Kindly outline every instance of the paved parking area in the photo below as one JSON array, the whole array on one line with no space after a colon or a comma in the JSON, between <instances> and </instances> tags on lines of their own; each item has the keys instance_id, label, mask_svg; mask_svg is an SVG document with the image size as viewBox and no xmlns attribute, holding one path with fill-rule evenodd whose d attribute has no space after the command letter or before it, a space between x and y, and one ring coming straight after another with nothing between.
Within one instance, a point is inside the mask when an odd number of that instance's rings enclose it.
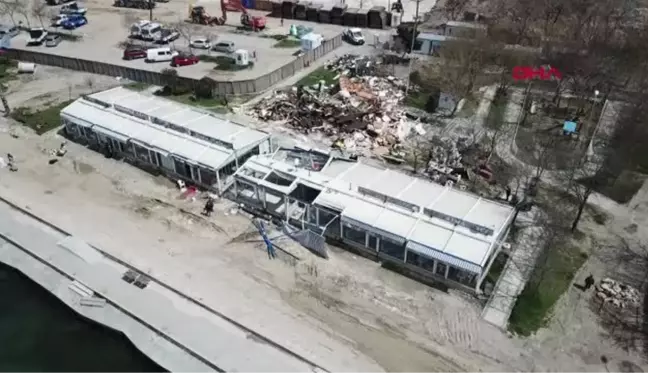
<instances>
[{"instance_id":1,"label":"paved parking area","mask_svg":"<svg viewBox=\"0 0 648 373\"><path fill-rule=\"evenodd\" d=\"M295 54L299 48L274 48L277 41L269 36L279 34L287 34L290 26L287 21L282 27L279 20L269 18L267 30L257 33L239 30L240 13L230 13L227 26L212 26L194 25L184 22L188 11L188 4L182 2L158 3L158 7L154 10L154 19L165 24L182 28L184 36L173 42L170 46L175 49L189 52L188 39L207 37L215 41L233 41L237 48L255 52L257 57L251 68L236 72L230 71L214 70L215 64L203 62L196 65L178 68L179 75L191 78L201 78L208 75L219 80L250 79L279 68L295 58ZM128 26L137 19L148 19L148 11L115 8L91 1L83 5L88 9L87 18L90 23L72 32L84 36L81 40L76 42L64 40L57 47L49 48L42 46L26 46L28 36L26 32L12 39L11 48L34 50L65 56L93 60L158 72L165 68L169 67L169 63L147 63L142 60L123 61L120 43L128 39ZM325 39L331 38L341 32L341 27L334 25L309 25L317 32L322 34ZM218 2L206 7L211 14L220 14ZM195 54L223 55L222 53L202 51L194 49ZM31 20L31 26L40 25L40 20ZM12 24L5 15L2 23ZM56 13L56 7L50 7L49 12ZM44 19L43 23L47 24L48 19Z\"/></svg>"}]
</instances>

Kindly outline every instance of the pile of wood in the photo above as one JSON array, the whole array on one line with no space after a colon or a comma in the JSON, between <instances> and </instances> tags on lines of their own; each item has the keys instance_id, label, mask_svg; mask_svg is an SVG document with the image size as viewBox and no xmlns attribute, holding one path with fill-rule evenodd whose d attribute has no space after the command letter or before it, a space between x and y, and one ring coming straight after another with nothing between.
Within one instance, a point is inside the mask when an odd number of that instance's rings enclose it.
<instances>
[{"instance_id":1,"label":"pile of wood","mask_svg":"<svg viewBox=\"0 0 648 373\"><path fill-rule=\"evenodd\" d=\"M602 302L611 304L619 308L625 308L629 306L637 306L640 302L640 294L638 290L631 286L608 278L604 278L596 287L596 295Z\"/></svg>"}]
</instances>

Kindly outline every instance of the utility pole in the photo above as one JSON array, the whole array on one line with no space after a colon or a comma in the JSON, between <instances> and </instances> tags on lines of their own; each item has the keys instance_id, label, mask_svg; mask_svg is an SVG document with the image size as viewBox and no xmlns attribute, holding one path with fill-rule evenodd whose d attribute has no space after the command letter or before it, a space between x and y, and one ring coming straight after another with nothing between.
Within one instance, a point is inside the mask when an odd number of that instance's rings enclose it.
<instances>
[{"instance_id":1,"label":"utility pole","mask_svg":"<svg viewBox=\"0 0 648 373\"><path fill-rule=\"evenodd\" d=\"M526 105L527 100L528 96L530 93L531 87L533 80L530 80L526 90L520 113L518 116L513 138L512 137L511 148L515 144L518 131L520 125L525 115Z\"/></svg>"},{"instance_id":2,"label":"utility pole","mask_svg":"<svg viewBox=\"0 0 648 373\"><path fill-rule=\"evenodd\" d=\"M414 25L412 33L412 42L410 48L410 55L413 51L415 45L417 33L417 28L419 21L419 8L421 0L416 0L416 7L414 19ZM407 97L410 85L410 78L412 67L413 59L410 57L410 60L408 68L407 82L405 90L405 97Z\"/></svg>"},{"instance_id":3,"label":"utility pole","mask_svg":"<svg viewBox=\"0 0 648 373\"><path fill-rule=\"evenodd\" d=\"M149 10L149 19L152 23L153 19L153 6L155 5L154 0L148 0Z\"/></svg>"}]
</instances>

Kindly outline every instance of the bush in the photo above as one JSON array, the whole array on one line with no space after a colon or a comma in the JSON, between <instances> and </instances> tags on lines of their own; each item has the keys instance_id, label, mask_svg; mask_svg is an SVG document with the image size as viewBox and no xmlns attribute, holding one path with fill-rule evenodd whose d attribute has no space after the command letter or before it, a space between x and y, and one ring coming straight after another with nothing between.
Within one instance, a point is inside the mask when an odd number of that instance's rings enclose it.
<instances>
[{"instance_id":1,"label":"bush","mask_svg":"<svg viewBox=\"0 0 648 373\"><path fill-rule=\"evenodd\" d=\"M60 111L65 107L69 105L73 100L69 100L58 104L53 105L41 110L36 110L26 107L18 107L11 112L11 117L17 121L35 130L36 133L40 135L45 133L59 126L60 124Z\"/></svg>"}]
</instances>

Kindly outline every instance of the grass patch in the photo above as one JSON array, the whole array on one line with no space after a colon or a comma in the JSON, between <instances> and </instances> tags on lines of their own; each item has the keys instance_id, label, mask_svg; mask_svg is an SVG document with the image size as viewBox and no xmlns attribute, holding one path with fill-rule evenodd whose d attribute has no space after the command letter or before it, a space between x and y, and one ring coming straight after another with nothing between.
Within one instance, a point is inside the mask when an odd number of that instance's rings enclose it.
<instances>
[{"instance_id":1,"label":"grass patch","mask_svg":"<svg viewBox=\"0 0 648 373\"><path fill-rule=\"evenodd\" d=\"M297 39L289 38L284 38L273 45L273 48L296 48L301 46L301 41Z\"/></svg>"},{"instance_id":2,"label":"grass patch","mask_svg":"<svg viewBox=\"0 0 648 373\"><path fill-rule=\"evenodd\" d=\"M406 106L416 108L422 110L426 110L426 105L428 101L430 94L419 90L410 90L404 100L404 103Z\"/></svg>"},{"instance_id":3,"label":"grass patch","mask_svg":"<svg viewBox=\"0 0 648 373\"><path fill-rule=\"evenodd\" d=\"M16 78L18 61L7 58L1 57L0 60L0 83L4 83L8 81L12 80Z\"/></svg>"},{"instance_id":4,"label":"grass patch","mask_svg":"<svg viewBox=\"0 0 648 373\"><path fill-rule=\"evenodd\" d=\"M300 80L298 81L297 85L311 86L317 84L323 79L327 85L331 84L335 82L334 78L338 75L335 71L329 70L324 67L320 67L309 74Z\"/></svg>"},{"instance_id":5,"label":"grass patch","mask_svg":"<svg viewBox=\"0 0 648 373\"><path fill-rule=\"evenodd\" d=\"M486 277L486 281L492 283L494 286L497 282L505 266L506 262L509 258L508 254L503 252L499 252L497 256L490 269Z\"/></svg>"},{"instance_id":6,"label":"grass patch","mask_svg":"<svg viewBox=\"0 0 648 373\"><path fill-rule=\"evenodd\" d=\"M135 91L143 91L150 87L150 85L146 83L138 82L133 82L125 85L122 87Z\"/></svg>"},{"instance_id":7,"label":"grass patch","mask_svg":"<svg viewBox=\"0 0 648 373\"><path fill-rule=\"evenodd\" d=\"M218 113L225 113L229 111L226 105L225 101L222 97L206 98L200 98L196 97L193 93L184 93L186 94L163 96L166 98L181 103L211 111Z\"/></svg>"},{"instance_id":8,"label":"grass patch","mask_svg":"<svg viewBox=\"0 0 648 373\"><path fill-rule=\"evenodd\" d=\"M60 126L60 111L74 101L72 100L68 100L57 104L50 103L46 108L40 110L36 110L26 107L18 107L11 112L11 117L17 121L33 129L37 134L41 135L59 126Z\"/></svg>"},{"instance_id":9,"label":"grass patch","mask_svg":"<svg viewBox=\"0 0 648 373\"><path fill-rule=\"evenodd\" d=\"M232 71L238 71L252 68L254 65L254 61L249 61L249 64L246 66L241 66L237 65L235 59L231 57L227 56L212 56L200 55L199 60L204 62L215 63L216 65L213 70Z\"/></svg>"},{"instance_id":10,"label":"grass patch","mask_svg":"<svg viewBox=\"0 0 648 373\"><path fill-rule=\"evenodd\" d=\"M528 336L546 325L550 317L551 312L556 302L571 284L574 276L577 271L587 259L587 255L574 246L567 245L567 247L550 247L545 255L541 255L538 266L534 271L531 279L517 300L509 320L509 329L519 335Z\"/></svg>"},{"instance_id":11,"label":"grass patch","mask_svg":"<svg viewBox=\"0 0 648 373\"><path fill-rule=\"evenodd\" d=\"M267 35L269 34L263 34L265 35L261 35L258 37L272 39L279 41L287 39L289 36L290 35L280 34L273 34Z\"/></svg>"}]
</instances>

